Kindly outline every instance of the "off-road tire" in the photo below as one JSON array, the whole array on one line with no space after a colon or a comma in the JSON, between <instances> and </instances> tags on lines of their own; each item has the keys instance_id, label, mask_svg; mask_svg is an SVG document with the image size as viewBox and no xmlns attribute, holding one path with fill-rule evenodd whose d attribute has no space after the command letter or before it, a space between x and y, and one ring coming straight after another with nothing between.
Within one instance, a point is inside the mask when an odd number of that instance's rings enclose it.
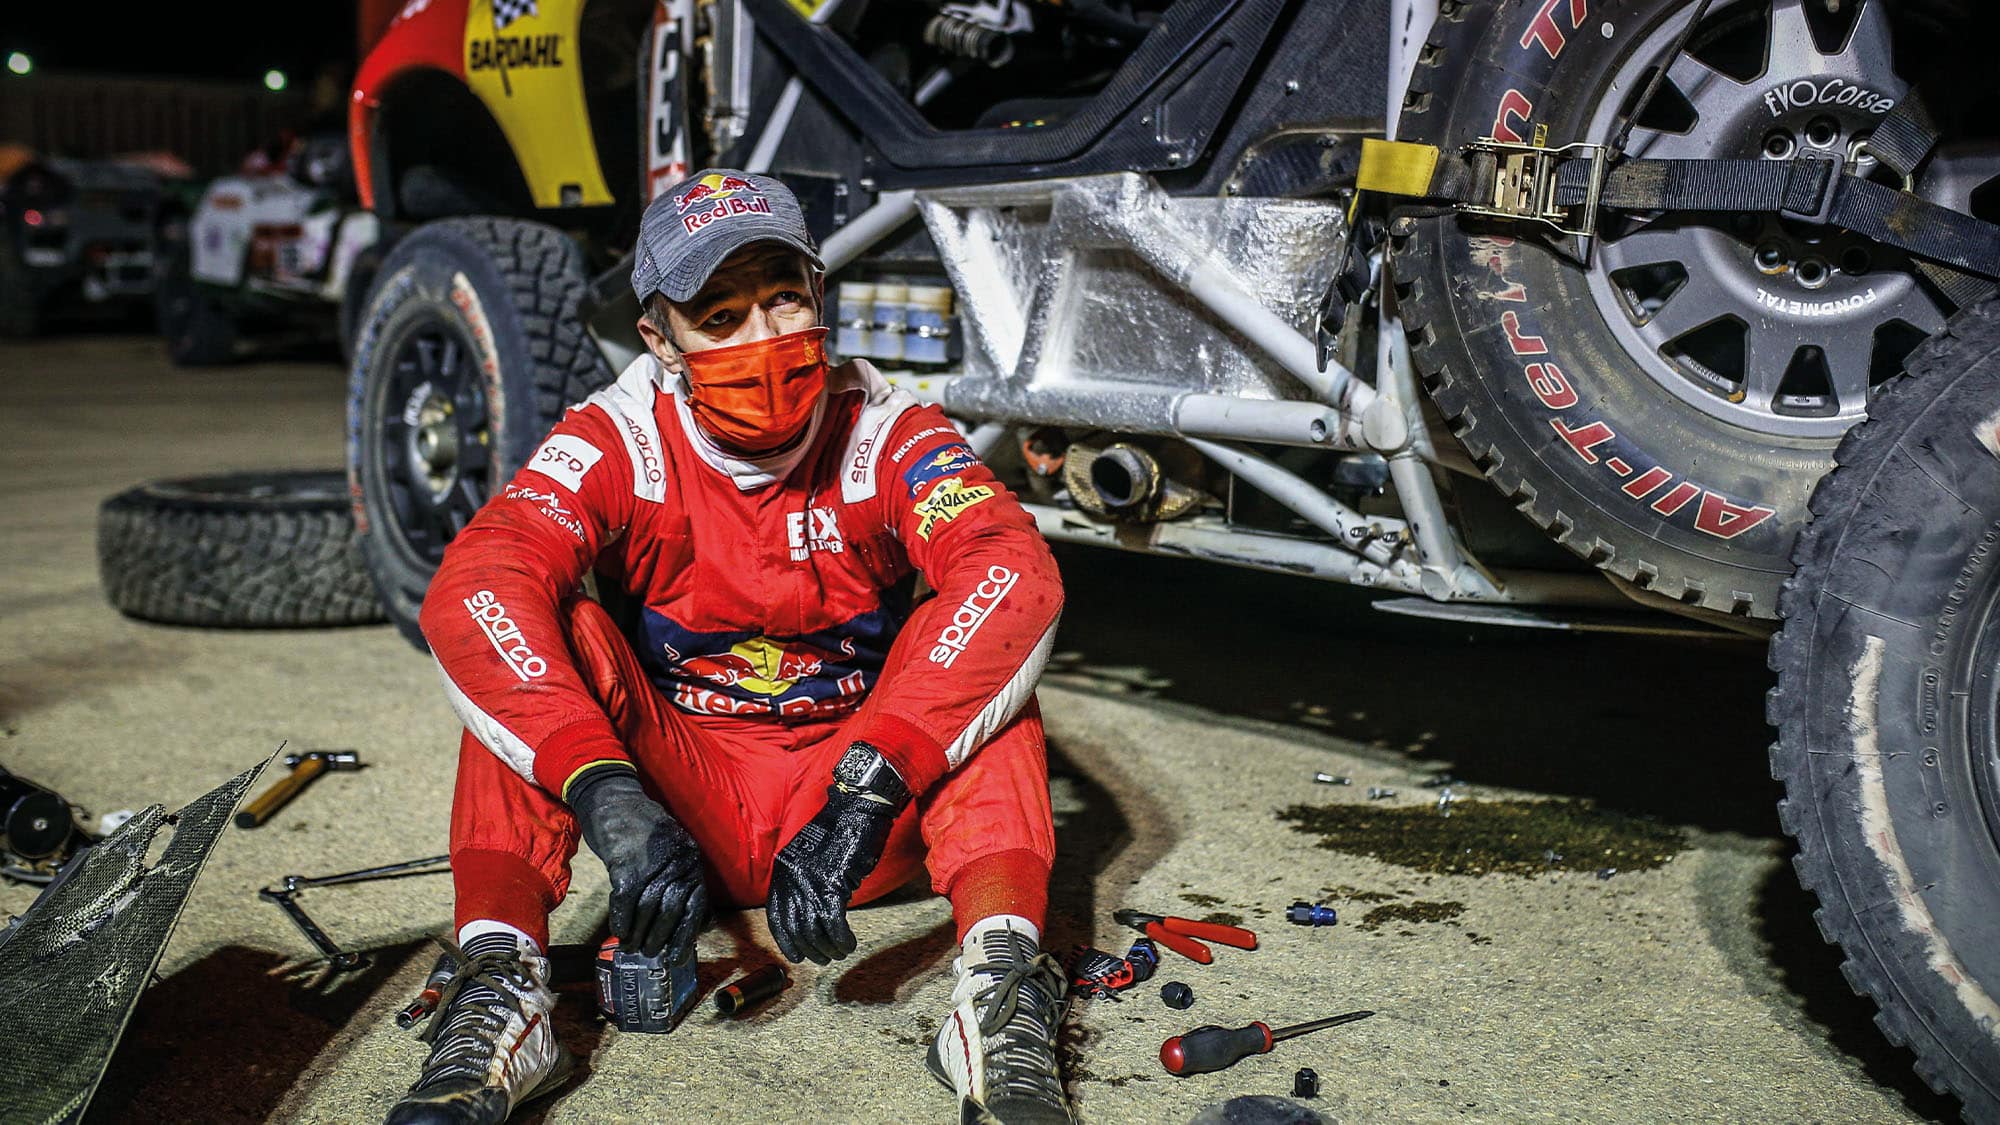
<instances>
[{"instance_id":1,"label":"off-road tire","mask_svg":"<svg viewBox=\"0 0 2000 1125\"><path fill-rule=\"evenodd\" d=\"M110 603L124 614L159 623L224 627L311 627L378 623L384 616L356 544L343 473L332 471L250 473L149 482L113 496L100 506L97 545L101 584Z\"/></svg>"},{"instance_id":2,"label":"off-road tire","mask_svg":"<svg viewBox=\"0 0 2000 1125\"><path fill-rule=\"evenodd\" d=\"M1436 404L1478 466L1518 509L1579 557L1676 603L1756 618L1771 618L1812 486L1829 466L1836 438L1777 437L1743 429L1689 406L1664 390L1630 357L1593 303L1582 268L1560 255L1530 224L1484 224L1437 207L1403 208L1392 221L1392 261L1415 364ZM1520 129L1547 127L1550 145L1581 139L1604 82L1627 49L1694 0L1636 0L1606 8L1596 3L1553 60L1524 36L1542 5L1490 0L1445 0L1404 102L1397 135L1452 151L1493 132L1497 109L1511 92L1533 104ZM1533 391L1525 368L1533 362L1553 364L1576 397L1569 406L1552 408ZM1615 436L1576 451L1551 424L1559 422L1587 442L1598 424ZM1512 314L1516 336L1540 342L1546 352L1517 351L1502 317Z\"/></svg>"},{"instance_id":3,"label":"off-road tire","mask_svg":"<svg viewBox=\"0 0 2000 1125\"><path fill-rule=\"evenodd\" d=\"M403 237L385 258L355 339L349 399L349 476L362 550L390 618L414 646L425 647L416 619L445 542L527 459L566 410L615 378L576 313L588 284L584 254L573 240L553 227L522 220L483 217L447 219L421 226ZM400 394L398 360L425 332L469 346L472 365L456 389L463 464L455 468L446 492L452 510L438 528L427 527L413 505L411 460L396 443L407 438L411 399Z\"/></svg>"},{"instance_id":4,"label":"off-road tire","mask_svg":"<svg viewBox=\"0 0 2000 1125\"><path fill-rule=\"evenodd\" d=\"M1876 1022L1890 1039L1915 1051L1917 1070L1933 1088L1959 1096L1971 1121L2000 1122L2000 764L1995 755L1996 683L2000 677L2000 307L1990 301L1956 316L1943 334L1913 352L1905 375L1882 392L1837 448L1837 468L1816 488L1795 553L1797 572L1783 587L1781 626L1768 656L1778 679L1768 698L1768 720L1778 731L1771 771L1786 786L1780 819L1797 843L1796 872L1821 903L1814 915L1825 938L1843 948L1847 981L1879 1005Z\"/></svg>"},{"instance_id":5,"label":"off-road tire","mask_svg":"<svg viewBox=\"0 0 2000 1125\"><path fill-rule=\"evenodd\" d=\"M185 246L171 253L163 271L158 276L154 299L156 324L172 364L188 367L221 365L234 359L239 332L237 322L221 299L192 277Z\"/></svg>"}]
</instances>

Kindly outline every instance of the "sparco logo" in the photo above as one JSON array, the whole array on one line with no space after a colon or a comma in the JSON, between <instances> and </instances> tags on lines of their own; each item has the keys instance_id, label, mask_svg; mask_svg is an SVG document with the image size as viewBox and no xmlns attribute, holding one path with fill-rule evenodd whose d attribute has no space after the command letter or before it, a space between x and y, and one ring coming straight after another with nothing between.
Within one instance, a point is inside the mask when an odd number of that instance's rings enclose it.
<instances>
[{"instance_id":1,"label":"sparco logo","mask_svg":"<svg viewBox=\"0 0 2000 1125\"><path fill-rule=\"evenodd\" d=\"M505 608L491 591L482 590L462 602L506 664L523 683L547 674L548 667L545 660L535 654L525 641L519 629L508 615Z\"/></svg>"},{"instance_id":2,"label":"sparco logo","mask_svg":"<svg viewBox=\"0 0 2000 1125\"><path fill-rule=\"evenodd\" d=\"M641 470L649 483L660 483L663 479L663 469L650 437L637 422L625 417L623 421L633 448L637 451L641 460Z\"/></svg>"},{"instance_id":3,"label":"sparco logo","mask_svg":"<svg viewBox=\"0 0 2000 1125\"><path fill-rule=\"evenodd\" d=\"M869 457L876 439L871 436L856 444L850 463L849 474L851 480L858 484L866 482L868 478L868 467Z\"/></svg>"},{"instance_id":4,"label":"sparco logo","mask_svg":"<svg viewBox=\"0 0 2000 1125\"><path fill-rule=\"evenodd\" d=\"M949 624L939 635L929 655L930 662L949 668L970 643L972 639L1018 580L1018 573L1001 566L991 566L985 580L970 593L954 613Z\"/></svg>"}]
</instances>

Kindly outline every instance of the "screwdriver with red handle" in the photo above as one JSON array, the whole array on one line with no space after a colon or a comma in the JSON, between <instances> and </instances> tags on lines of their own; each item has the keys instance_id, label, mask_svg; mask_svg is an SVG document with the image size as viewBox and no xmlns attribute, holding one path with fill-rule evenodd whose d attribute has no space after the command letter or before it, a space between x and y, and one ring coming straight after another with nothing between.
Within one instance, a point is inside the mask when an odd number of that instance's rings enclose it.
<instances>
[{"instance_id":1,"label":"screwdriver with red handle","mask_svg":"<svg viewBox=\"0 0 2000 1125\"><path fill-rule=\"evenodd\" d=\"M1204 1025L1165 1040L1160 1051L1161 1062L1169 1073L1180 1077L1222 1070L1251 1055L1268 1052L1279 1041L1366 1018L1376 1014L1371 1010L1360 1010L1318 1020L1275 1029L1260 1021L1238 1028Z\"/></svg>"}]
</instances>

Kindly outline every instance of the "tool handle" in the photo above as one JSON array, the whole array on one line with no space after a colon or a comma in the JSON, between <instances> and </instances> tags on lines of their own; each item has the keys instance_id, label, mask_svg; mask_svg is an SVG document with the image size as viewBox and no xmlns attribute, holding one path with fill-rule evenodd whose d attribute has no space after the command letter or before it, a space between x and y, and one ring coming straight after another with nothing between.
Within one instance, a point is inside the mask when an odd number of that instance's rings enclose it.
<instances>
[{"instance_id":1,"label":"tool handle","mask_svg":"<svg viewBox=\"0 0 2000 1125\"><path fill-rule=\"evenodd\" d=\"M325 876L297 876L292 885L296 888L319 887L378 880L400 875L414 875L443 873L449 870L449 855L442 855Z\"/></svg>"},{"instance_id":2,"label":"tool handle","mask_svg":"<svg viewBox=\"0 0 2000 1125\"><path fill-rule=\"evenodd\" d=\"M1170 931L1160 922L1154 922L1147 925L1144 932L1150 938L1160 945L1201 964L1210 964L1213 959L1212 952L1206 947L1197 942Z\"/></svg>"},{"instance_id":3,"label":"tool handle","mask_svg":"<svg viewBox=\"0 0 2000 1125\"><path fill-rule=\"evenodd\" d=\"M1223 1070L1250 1055L1269 1051L1272 1047L1269 1027L1260 1021L1238 1028L1226 1028L1215 1025L1205 1025L1166 1040L1160 1051L1161 1062L1167 1071L1179 1077Z\"/></svg>"},{"instance_id":4,"label":"tool handle","mask_svg":"<svg viewBox=\"0 0 2000 1125\"><path fill-rule=\"evenodd\" d=\"M1257 936L1250 930L1225 924L1174 918L1169 924L1173 930L1190 937L1216 942L1248 950L1257 948Z\"/></svg>"},{"instance_id":5,"label":"tool handle","mask_svg":"<svg viewBox=\"0 0 2000 1125\"><path fill-rule=\"evenodd\" d=\"M285 803L298 793L301 788L326 769L324 758L308 758L235 815L235 824L240 829L257 828Z\"/></svg>"}]
</instances>

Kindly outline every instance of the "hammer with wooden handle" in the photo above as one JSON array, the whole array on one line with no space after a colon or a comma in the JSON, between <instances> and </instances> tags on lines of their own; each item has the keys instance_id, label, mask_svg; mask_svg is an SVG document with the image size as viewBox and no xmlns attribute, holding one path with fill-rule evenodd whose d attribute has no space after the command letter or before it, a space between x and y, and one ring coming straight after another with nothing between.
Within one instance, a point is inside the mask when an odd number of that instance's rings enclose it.
<instances>
[{"instance_id":1,"label":"hammer with wooden handle","mask_svg":"<svg viewBox=\"0 0 2000 1125\"><path fill-rule=\"evenodd\" d=\"M275 783L255 800L236 814L235 823L238 828L247 829L258 827L321 773L328 770L350 771L362 768L357 751L349 750L314 751L286 756L285 762L291 769L290 773Z\"/></svg>"}]
</instances>

